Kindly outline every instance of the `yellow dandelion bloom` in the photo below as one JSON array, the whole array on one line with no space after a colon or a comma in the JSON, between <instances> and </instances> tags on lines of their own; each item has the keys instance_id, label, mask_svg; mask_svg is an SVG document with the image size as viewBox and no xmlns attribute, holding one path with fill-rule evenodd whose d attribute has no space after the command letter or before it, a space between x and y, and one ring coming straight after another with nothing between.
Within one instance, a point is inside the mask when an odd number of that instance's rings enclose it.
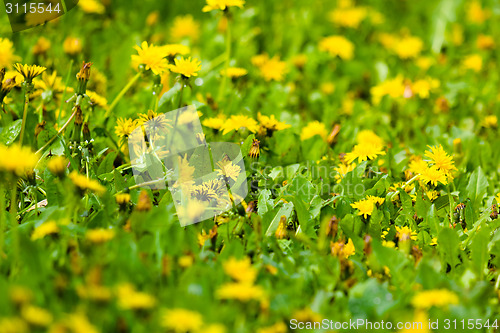
<instances>
[{"instance_id":1,"label":"yellow dandelion bloom","mask_svg":"<svg viewBox=\"0 0 500 333\"><path fill-rule=\"evenodd\" d=\"M476 44L479 49L487 50L489 49L493 49L495 46L495 41L493 37L491 36L480 34L477 39Z\"/></svg>"},{"instance_id":2,"label":"yellow dandelion bloom","mask_svg":"<svg viewBox=\"0 0 500 333\"><path fill-rule=\"evenodd\" d=\"M118 118L117 120L117 124L115 127L115 133L118 137L127 138L137 127L137 121L129 118Z\"/></svg>"},{"instance_id":3,"label":"yellow dandelion bloom","mask_svg":"<svg viewBox=\"0 0 500 333\"><path fill-rule=\"evenodd\" d=\"M425 172L426 169L427 171L428 165L429 164L420 157L417 158L415 158L410 162L409 167L410 172L411 172L414 174L421 174Z\"/></svg>"},{"instance_id":4,"label":"yellow dandelion bloom","mask_svg":"<svg viewBox=\"0 0 500 333\"><path fill-rule=\"evenodd\" d=\"M63 43L63 49L65 53L71 56L77 55L77 54L81 53L82 49L82 44L81 39L74 37L69 36L65 39Z\"/></svg>"},{"instance_id":5,"label":"yellow dandelion bloom","mask_svg":"<svg viewBox=\"0 0 500 333\"><path fill-rule=\"evenodd\" d=\"M223 11L230 7L237 7L242 8L246 1L242 0L207 0L205 5L202 10L204 12L208 12L214 10L219 10Z\"/></svg>"},{"instance_id":6,"label":"yellow dandelion bloom","mask_svg":"<svg viewBox=\"0 0 500 333\"><path fill-rule=\"evenodd\" d=\"M90 190L98 195L102 195L106 192L106 188L99 183L98 181L90 179L83 175L79 175L77 171L72 171L69 176L73 183L82 191Z\"/></svg>"},{"instance_id":7,"label":"yellow dandelion bloom","mask_svg":"<svg viewBox=\"0 0 500 333\"><path fill-rule=\"evenodd\" d=\"M53 318L52 314L48 311L42 308L31 305L25 305L21 310L21 315L24 320L30 324L35 326L44 327L48 326L52 322Z\"/></svg>"},{"instance_id":8,"label":"yellow dandelion bloom","mask_svg":"<svg viewBox=\"0 0 500 333\"><path fill-rule=\"evenodd\" d=\"M424 99L429 98L431 90L433 90L439 87L440 85L440 81L435 79L429 78L425 79L418 80L413 83L412 83L411 87L413 94L417 95L421 98Z\"/></svg>"},{"instance_id":9,"label":"yellow dandelion bloom","mask_svg":"<svg viewBox=\"0 0 500 333\"><path fill-rule=\"evenodd\" d=\"M196 332L200 331L203 325L203 318L201 314L197 312L189 310L183 309L163 309L161 316L161 325L166 329L175 333Z\"/></svg>"},{"instance_id":10,"label":"yellow dandelion bloom","mask_svg":"<svg viewBox=\"0 0 500 333\"><path fill-rule=\"evenodd\" d=\"M477 0L473 0L468 4L467 9L467 18L469 22L477 24L481 24L483 23L490 17L491 13L488 9L482 9L481 2Z\"/></svg>"},{"instance_id":11,"label":"yellow dandelion bloom","mask_svg":"<svg viewBox=\"0 0 500 333\"><path fill-rule=\"evenodd\" d=\"M354 44L344 37L343 36L333 35L335 36L324 37L319 43L319 50L329 53L332 56L338 56L344 60L349 60L353 58L354 54Z\"/></svg>"},{"instance_id":12,"label":"yellow dandelion bloom","mask_svg":"<svg viewBox=\"0 0 500 333\"><path fill-rule=\"evenodd\" d=\"M435 166L430 166L425 169L420 175L420 179L426 184L430 183L434 186L438 186L438 183L443 183L441 184L446 185L448 182L447 175L444 171L439 169Z\"/></svg>"},{"instance_id":13,"label":"yellow dandelion bloom","mask_svg":"<svg viewBox=\"0 0 500 333\"><path fill-rule=\"evenodd\" d=\"M190 53L190 48L187 46L180 44L166 44L168 45L161 46L166 56L170 56L172 57L178 55L184 55Z\"/></svg>"},{"instance_id":14,"label":"yellow dandelion bloom","mask_svg":"<svg viewBox=\"0 0 500 333\"><path fill-rule=\"evenodd\" d=\"M101 228L97 229L88 229L85 235L85 238L89 241L96 244L101 244L109 241L114 238L115 234L115 231L111 229L104 229Z\"/></svg>"},{"instance_id":15,"label":"yellow dandelion bloom","mask_svg":"<svg viewBox=\"0 0 500 333\"><path fill-rule=\"evenodd\" d=\"M385 200L385 198L375 197L377 196L368 195L366 199L371 201L376 205L380 206Z\"/></svg>"},{"instance_id":16,"label":"yellow dandelion bloom","mask_svg":"<svg viewBox=\"0 0 500 333\"><path fill-rule=\"evenodd\" d=\"M254 133L260 128L256 120L247 116L243 115L233 115L223 123L220 129L224 135L232 131L238 131L245 128Z\"/></svg>"},{"instance_id":17,"label":"yellow dandelion bloom","mask_svg":"<svg viewBox=\"0 0 500 333\"><path fill-rule=\"evenodd\" d=\"M187 15L183 16L179 16L175 17L173 24L170 30L170 34L173 40L178 41L182 40L184 38L189 38L194 41L198 40L200 32L200 24L196 21L194 19L192 15Z\"/></svg>"},{"instance_id":18,"label":"yellow dandelion bloom","mask_svg":"<svg viewBox=\"0 0 500 333\"><path fill-rule=\"evenodd\" d=\"M246 69L237 67L229 67L229 68L221 70L221 75L226 76L230 78L238 78L244 76L248 74L248 72Z\"/></svg>"},{"instance_id":19,"label":"yellow dandelion bloom","mask_svg":"<svg viewBox=\"0 0 500 333\"><path fill-rule=\"evenodd\" d=\"M394 52L402 59L406 59L415 58L420 54L423 48L423 43L421 39L417 37L410 36L406 36L398 40L393 47Z\"/></svg>"},{"instance_id":20,"label":"yellow dandelion bloom","mask_svg":"<svg viewBox=\"0 0 500 333\"><path fill-rule=\"evenodd\" d=\"M373 201L368 199L364 199L356 202L352 204L350 204L352 208L354 208L358 210L358 214L356 214L361 216L361 215L365 218L372 214L375 205Z\"/></svg>"},{"instance_id":21,"label":"yellow dandelion bloom","mask_svg":"<svg viewBox=\"0 0 500 333\"><path fill-rule=\"evenodd\" d=\"M357 143L360 144L366 144L371 143L375 145L382 146L384 145L384 140L371 130L362 130L357 134L356 139Z\"/></svg>"},{"instance_id":22,"label":"yellow dandelion bloom","mask_svg":"<svg viewBox=\"0 0 500 333\"><path fill-rule=\"evenodd\" d=\"M306 126L302 128L300 139L303 141L313 137L316 135L318 135L324 139L326 139L326 138L328 134L327 130L324 124L318 121L311 121L313 122L309 122Z\"/></svg>"},{"instance_id":23,"label":"yellow dandelion bloom","mask_svg":"<svg viewBox=\"0 0 500 333\"><path fill-rule=\"evenodd\" d=\"M383 97L387 95L393 98L399 98L404 96L405 91L405 87L404 80L402 76L398 76L395 78L389 79L371 88L370 91L372 98L374 104L379 104Z\"/></svg>"},{"instance_id":24,"label":"yellow dandelion bloom","mask_svg":"<svg viewBox=\"0 0 500 333\"><path fill-rule=\"evenodd\" d=\"M485 117L482 122L482 126L486 127L487 128L496 128L498 125L498 119L496 115L489 115Z\"/></svg>"},{"instance_id":25,"label":"yellow dandelion bloom","mask_svg":"<svg viewBox=\"0 0 500 333\"><path fill-rule=\"evenodd\" d=\"M188 78L192 76L197 76L198 74L197 72L201 70L201 62L197 59L191 59L191 57L187 58L181 57L180 59L176 58L174 61L174 65L170 65L169 67L172 72L180 74Z\"/></svg>"},{"instance_id":26,"label":"yellow dandelion bloom","mask_svg":"<svg viewBox=\"0 0 500 333\"><path fill-rule=\"evenodd\" d=\"M355 248L353 243L351 239L349 238L347 243L344 244L344 241L339 241L331 244L331 251L332 255L345 259L346 259L355 254Z\"/></svg>"},{"instance_id":27,"label":"yellow dandelion bloom","mask_svg":"<svg viewBox=\"0 0 500 333\"><path fill-rule=\"evenodd\" d=\"M15 62L20 60L20 57L14 55L14 44L9 39L5 38L0 38L0 68L9 67Z\"/></svg>"},{"instance_id":28,"label":"yellow dandelion bloom","mask_svg":"<svg viewBox=\"0 0 500 333\"><path fill-rule=\"evenodd\" d=\"M469 69L475 71L473 72L478 72L482 70L483 62L482 57L478 54L474 54L466 57L463 61L463 66L465 69Z\"/></svg>"},{"instance_id":29,"label":"yellow dandelion bloom","mask_svg":"<svg viewBox=\"0 0 500 333\"><path fill-rule=\"evenodd\" d=\"M31 83L34 78L42 74L46 69L46 68L41 66L35 65L23 65L19 63L18 63L14 65L14 68L23 76L26 81L26 82Z\"/></svg>"},{"instance_id":30,"label":"yellow dandelion bloom","mask_svg":"<svg viewBox=\"0 0 500 333\"><path fill-rule=\"evenodd\" d=\"M402 227L396 226L396 237L397 237L399 241L407 241L411 239L412 240L416 240L417 238L417 233L413 231L408 227L404 226Z\"/></svg>"},{"instance_id":31,"label":"yellow dandelion bloom","mask_svg":"<svg viewBox=\"0 0 500 333\"><path fill-rule=\"evenodd\" d=\"M279 56L275 56L272 58L268 59L258 66L261 76L267 81L283 81L285 75L288 71L286 63L280 60Z\"/></svg>"},{"instance_id":32,"label":"yellow dandelion bloom","mask_svg":"<svg viewBox=\"0 0 500 333\"><path fill-rule=\"evenodd\" d=\"M78 2L78 6L86 13L91 14L104 14L105 12L105 8L103 4L99 1L95 0L81 0Z\"/></svg>"},{"instance_id":33,"label":"yellow dandelion bloom","mask_svg":"<svg viewBox=\"0 0 500 333\"><path fill-rule=\"evenodd\" d=\"M144 292L137 291L132 285L128 283L124 283L117 286L118 306L123 309L128 310L144 310L153 308L156 305L157 301L153 296Z\"/></svg>"},{"instance_id":34,"label":"yellow dandelion bloom","mask_svg":"<svg viewBox=\"0 0 500 333\"><path fill-rule=\"evenodd\" d=\"M32 152L30 148L18 146L17 144L7 147L0 144L0 173L4 172L11 173L19 177L24 176L26 172L30 171L34 169L38 161L38 156Z\"/></svg>"},{"instance_id":35,"label":"yellow dandelion bloom","mask_svg":"<svg viewBox=\"0 0 500 333\"><path fill-rule=\"evenodd\" d=\"M435 167L442 171L446 174L449 174L454 171L457 170L454 164L453 158L444 151L443 147L441 145L437 146L428 146L430 150L425 151L425 156L429 158Z\"/></svg>"},{"instance_id":36,"label":"yellow dandelion bloom","mask_svg":"<svg viewBox=\"0 0 500 333\"><path fill-rule=\"evenodd\" d=\"M280 131L291 127L291 125L281 122L276 119L274 115L267 116L263 115L259 112L257 118L257 119L261 126L267 130L268 131Z\"/></svg>"},{"instance_id":37,"label":"yellow dandelion bloom","mask_svg":"<svg viewBox=\"0 0 500 333\"><path fill-rule=\"evenodd\" d=\"M45 37L41 36L37 41L37 43L33 46L32 51L32 52L34 55L38 55L46 53L51 47L51 42L47 39ZM1 45L1 41L0 43Z\"/></svg>"},{"instance_id":38,"label":"yellow dandelion bloom","mask_svg":"<svg viewBox=\"0 0 500 333\"><path fill-rule=\"evenodd\" d=\"M437 307L445 307L449 305L455 305L459 303L459 299L457 295L449 290L443 289L436 289L430 290L422 291L416 294L411 301L413 306L417 308L424 309L428 309L434 306Z\"/></svg>"},{"instance_id":39,"label":"yellow dandelion bloom","mask_svg":"<svg viewBox=\"0 0 500 333\"><path fill-rule=\"evenodd\" d=\"M159 46L150 45L145 41L139 46L134 46L134 49L139 53L136 55L132 55L131 57L133 65L136 68L141 65L145 66L145 70L150 70L156 75L160 75L168 69L168 63L166 59L165 60L166 54L164 48Z\"/></svg>"},{"instance_id":40,"label":"yellow dandelion bloom","mask_svg":"<svg viewBox=\"0 0 500 333\"><path fill-rule=\"evenodd\" d=\"M225 272L225 273L234 279L239 282L252 284L255 282L257 275L257 270L253 267L251 263L250 258L246 257L243 259L239 260L235 258L231 258L222 264Z\"/></svg>"},{"instance_id":41,"label":"yellow dandelion bloom","mask_svg":"<svg viewBox=\"0 0 500 333\"><path fill-rule=\"evenodd\" d=\"M224 124L226 120L224 115L223 114L219 115L220 116L204 119L202 122L203 126L211 128L216 130L220 130Z\"/></svg>"},{"instance_id":42,"label":"yellow dandelion bloom","mask_svg":"<svg viewBox=\"0 0 500 333\"><path fill-rule=\"evenodd\" d=\"M359 163L368 160L372 160L376 158L380 155L385 155L385 153L382 149L383 147L375 143L366 143L364 144L359 144L354 146L353 151L346 154L344 158L348 164L353 163L357 159Z\"/></svg>"},{"instance_id":43,"label":"yellow dandelion bloom","mask_svg":"<svg viewBox=\"0 0 500 333\"><path fill-rule=\"evenodd\" d=\"M31 236L31 241L37 240L43 238L48 235L55 234L59 232L59 228L56 222L54 221L48 221L43 223L37 227L35 229Z\"/></svg>"},{"instance_id":44,"label":"yellow dandelion bloom","mask_svg":"<svg viewBox=\"0 0 500 333\"><path fill-rule=\"evenodd\" d=\"M363 7L350 7L346 8L338 8L330 12L329 17L332 22L339 27L358 28L361 22L367 17L368 13L367 9Z\"/></svg>"},{"instance_id":45,"label":"yellow dandelion bloom","mask_svg":"<svg viewBox=\"0 0 500 333\"><path fill-rule=\"evenodd\" d=\"M226 177L227 179L231 178L235 182L240 174L241 170L241 169L239 165L235 164L234 165L232 161L227 162L221 162L217 163L218 169L216 169L218 175Z\"/></svg>"},{"instance_id":46,"label":"yellow dandelion bloom","mask_svg":"<svg viewBox=\"0 0 500 333\"><path fill-rule=\"evenodd\" d=\"M261 300L265 298L265 293L261 286L238 282L236 283L227 283L221 286L216 292L216 297L220 299L233 299L238 300L243 302L247 302L253 300Z\"/></svg>"}]
</instances>

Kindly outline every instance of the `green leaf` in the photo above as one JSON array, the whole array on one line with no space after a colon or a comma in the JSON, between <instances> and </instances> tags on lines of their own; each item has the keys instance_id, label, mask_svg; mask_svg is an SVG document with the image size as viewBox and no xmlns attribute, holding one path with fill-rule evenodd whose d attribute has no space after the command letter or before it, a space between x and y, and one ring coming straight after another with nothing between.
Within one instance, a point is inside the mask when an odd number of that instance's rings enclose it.
<instances>
[{"instance_id":1,"label":"green leaf","mask_svg":"<svg viewBox=\"0 0 500 333\"><path fill-rule=\"evenodd\" d=\"M471 256L472 264L478 276L483 280L485 268L489 258L488 248L488 244L490 236L490 228L487 226L483 226L476 234L472 241L471 250Z\"/></svg>"},{"instance_id":2,"label":"green leaf","mask_svg":"<svg viewBox=\"0 0 500 333\"><path fill-rule=\"evenodd\" d=\"M483 172L480 166L472 173L469 182L466 188L467 195L470 199L473 205L474 211L478 211L482 200L486 193L487 188L489 185L488 181Z\"/></svg>"},{"instance_id":3,"label":"green leaf","mask_svg":"<svg viewBox=\"0 0 500 333\"><path fill-rule=\"evenodd\" d=\"M172 88L162 95L158 103L158 107L160 108L161 107L166 103L172 100L176 94L180 91L182 86L180 83L176 83Z\"/></svg>"},{"instance_id":4,"label":"green leaf","mask_svg":"<svg viewBox=\"0 0 500 333\"><path fill-rule=\"evenodd\" d=\"M3 129L0 136L0 142L6 145L9 145L14 142L19 135L21 130L22 123L22 119L18 119L12 123L6 128Z\"/></svg>"},{"instance_id":5,"label":"green leaf","mask_svg":"<svg viewBox=\"0 0 500 333\"><path fill-rule=\"evenodd\" d=\"M461 251L459 247L460 242L458 236L454 230L449 228L444 228L439 232L438 241L438 248L444 263L449 265L450 270L453 272L460 263L460 253ZM446 271L446 265L444 267Z\"/></svg>"}]
</instances>

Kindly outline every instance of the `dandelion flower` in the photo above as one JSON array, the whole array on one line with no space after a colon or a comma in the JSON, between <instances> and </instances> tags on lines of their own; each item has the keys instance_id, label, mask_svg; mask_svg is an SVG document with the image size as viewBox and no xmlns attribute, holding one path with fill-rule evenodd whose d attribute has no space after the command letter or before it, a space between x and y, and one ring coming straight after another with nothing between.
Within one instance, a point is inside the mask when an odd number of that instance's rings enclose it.
<instances>
[{"instance_id":1,"label":"dandelion flower","mask_svg":"<svg viewBox=\"0 0 500 333\"><path fill-rule=\"evenodd\" d=\"M180 44L168 44L163 46L162 47L163 51L166 56L173 57L177 55L184 55L189 53L191 49L187 46Z\"/></svg>"},{"instance_id":2,"label":"dandelion flower","mask_svg":"<svg viewBox=\"0 0 500 333\"><path fill-rule=\"evenodd\" d=\"M426 184L430 183L434 186L438 186L438 183L443 183L441 184L446 185L448 183L447 179L447 175L444 171L433 165L434 166L427 167L420 175L420 179Z\"/></svg>"},{"instance_id":3,"label":"dandelion flower","mask_svg":"<svg viewBox=\"0 0 500 333\"><path fill-rule=\"evenodd\" d=\"M240 260L235 258L231 258L223 263L224 272L235 280L239 282L243 282L252 284L255 282L257 275L257 270L253 267L251 263L250 258L246 257Z\"/></svg>"},{"instance_id":4,"label":"dandelion flower","mask_svg":"<svg viewBox=\"0 0 500 333\"><path fill-rule=\"evenodd\" d=\"M224 135L232 131L238 131L245 128L254 133L259 129L258 122L254 119L244 115L233 115L223 123L220 129Z\"/></svg>"},{"instance_id":5,"label":"dandelion flower","mask_svg":"<svg viewBox=\"0 0 500 333\"><path fill-rule=\"evenodd\" d=\"M35 65L23 65L19 63L17 63L14 67L24 78L27 83L31 83L34 78L42 74L46 69L46 68L41 66Z\"/></svg>"},{"instance_id":6,"label":"dandelion flower","mask_svg":"<svg viewBox=\"0 0 500 333\"><path fill-rule=\"evenodd\" d=\"M417 233L413 231L408 227L404 226L402 227L396 226L396 237L397 237L399 241L406 241L411 239L412 240L416 240L417 238Z\"/></svg>"},{"instance_id":7,"label":"dandelion flower","mask_svg":"<svg viewBox=\"0 0 500 333\"><path fill-rule=\"evenodd\" d=\"M373 201L374 200L364 199L351 204L351 207L356 209L359 211L357 215L361 215L365 218L372 214L375 205Z\"/></svg>"},{"instance_id":8,"label":"dandelion flower","mask_svg":"<svg viewBox=\"0 0 500 333\"><path fill-rule=\"evenodd\" d=\"M54 221L47 221L36 227L33 233L32 232L31 240L37 240L43 238L48 235L55 234L59 232L59 228L56 222Z\"/></svg>"},{"instance_id":9,"label":"dandelion flower","mask_svg":"<svg viewBox=\"0 0 500 333\"><path fill-rule=\"evenodd\" d=\"M247 302L253 300L261 300L265 297L265 293L261 286L238 282L236 283L227 283L221 286L216 292L216 297L220 299L233 299L238 300L243 302Z\"/></svg>"},{"instance_id":10,"label":"dandelion flower","mask_svg":"<svg viewBox=\"0 0 500 333\"><path fill-rule=\"evenodd\" d=\"M306 124L308 125L303 128L302 127L301 135L300 137L302 141L306 140L315 136L316 135L318 135L324 139L325 139L328 134L327 130L324 124L318 121L313 121Z\"/></svg>"},{"instance_id":11,"label":"dandelion flower","mask_svg":"<svg viewBox=\"0 0 500 333\"><path fill-rule=\"evenodd\" d=\"M385 155L385 153L382 149L382 147L376 143L366 143L362 144L354 145L353 151L346 154L345 157L345 161L349 164L353 162L357 159L359 163L368 160L372 160L376 158L380 155Z\"/></svg>"},{"instance_id":12,"label":"dandelion flower","mask_svg":"<svg viewBox=\"0 0 500 333\"><path fill-rule=\"evenodd\" d=\"M427 146L431 149L425 152L425 156L429 158L433 164L435 166L446 174L450 174L452 171L457 170L454 164L453 158L444 151L443 147L441 145L437 146Z\"/></svg>"},{"instance_id":13,"label":"dandelion flower","mask_svg":"<svg viewBox=\"0 0 500 333\"><path fill-rule=\"evenodd\" d=\"M336 35L334 36L330 36L322 39L319 44L319 50L321 51L328 52L332 56L338 56L344 60L349 60L353 58L354 54L354 44L344 37Z\"/></svg>"},{"instance_id":14,"label":"dandelion flower","mask_svg":"<svg viewBox=\"0 0 500 333\"><path fill-rule=\"evenodd\" d=\"M127 310L145 310L153 308L156 305L157 301L153 296L147 293L138 291L129 283L125 283L117 286L118 306L121 308Z\"/></svg>"},{"instance_id":15,"label":"dandelion flower","mask_svg":"<svg viewBox=\"0 0 500 333\"><path fill-rule=\"evenodd\" d=\"M422 291L416 294L413 298L411 302L414 307L422 309L428 309L434 306L437 307L445 307L449 305L454 305L459 303L459 299L457 295L449 290L443 289L436 289L430 290Z\"/></svg>"},{"instance_id":16,"label":"dandelion flower","mask_svg":"<svg viewBox=\"0 0 500 333\"><path fill-rule=\"evenodd\" d=\"M174 20L173 24L170 30L170 34L173 40L178 41L182 40L184 38L189 38L195 41L198 40L200 32L200 24L196 21L194 19L192 15L187 15L183 16L177 16Z\"/></svg>"},{"instance_id":17,"label":"dandelion flower","mask_svg":"<svg viewBox=\"0 0 500 333\"><path fill-rule=\"evenodd\" d=\"M401 59L405 59L416 58L421 52L423 48L423 43L421 39L417 37L410 36L406 36L398 40L393 47L394 51Z\"/></svg>"},{"instance_id":18,"label":"dandelion flower","mask_svg":"<svg viewBox=\"0 0 500 333\"><path fill-rule=\"evenodd\" d=\"M65 53L71 56L77 55L77 54L81 53L82 49L82 44L80 39L75 37L68 37L64 40L63 45L63 49Z\"/></svg>"},{"instance_id":19,"label":"dandelion flower","mask_svg":"<svg viewBox=\"0 0 500 333\"><path fill-rule=\"evenodd\" d=\"M267 81L283 81L284 77L288 70L285 62L281 61L278 56L274 56L274 57L269 59L259 66L260 75Z\"/></svg>"},{"instance_id":20,"label":"dandelion flower","mask_svg":"<svg viewBox=\"0 0 500 333\"><path fill-rule=\"evenodd\" d=\"M160 75L168 69L168 63L165 58L166 56L165 49L162 47L150 45L145 41L139 46L133 46L139 54L131 56L134 67L138 67L140 65L144 65L146 70L150 70L156 75Z\"/></svg>"},{"instance_id":21,"label":"dandelion flower","mask_svg":"<svg viewBox=\"0 0 500 333\"><path fill-rule=\"evenodd\" d=\"M0 173L5 172L11 173L19 177L24 176L26 172L33 170L38 162L38 157L30 149L26 147L22 147L16 144L8 147L4 146L0 144Z\"/></svg>"},{"instance_id":22,"label":"dandelion flower","mask_svg":"<svg viewBox=\"0 0 500 333\"><path fill-rule=\"evenodd\" d=\"M95 0L80 0L78 3L79 7L86 13L91 14L102 14L105 12L105 8L103 4L99 1Z\"/></svg>"},{"instance_id":23,"label":"dandelion flower","mask_svg":"<svg viewBox=\"0 0 500 333\"><path fill-rule=\"evenodd\" d=\"M470 69L474 71L474 72L478 72L482 70L483 62L482 57L478 54L474 54L466 57L463 61L463 67L466 69Z\"/></svg>"},{"instance_id":24,"label":"dandelion flower","mask_svg":"<svg viewBox=\"0 0 500 333\"><path fill-rule=\"evenodd\" d=\"M115 234L114 230L110 229L104 229L101 228L97 229L88 229L85 235L85 238L89 241L96 244L101 244L109 241L114 238Z\"/></svg>"},{"instance_id":25,"label":"dandelion flower","mask_svg":"<svg viewBox=\"0 0 500 333\"><path fill-rule=\"evenodd\" d=\"M7 67L11 66L14 62L21 60L18 56L14 55L14 47L13 42L6 38L0 38L0 68Z\"/></svg>"},{"instance_id":26,"label":"dandelion flower","mask_svg":"<svg viewBox=\"0 0 500 333\"><path fill-rule=\"evenodd\" d=\"M90 179L83 175L79 175L77 171L72 171L69 176L73 183L82 191L90 190L98 195L102 195L106 192L106 188L99 183L98 181L91 179Z\"/></svg>"},{"instance_id":27,"label":"dandelion flower","mask_svg":"<svg viewBox=\"0 0 500 333\"><path fill-rule=\"evenodd\" d=\"M246 1L242 0L207 0L206 2L207 4L203 7L202 11L204 12L208 12L214 10L219 10L223 11L230 7L237 7L242 8Z\"/></svg>"},{"instance_id":28,"label":"dandelion flower","mask_svg":"<svg viewBox=\"0 0 500 333\"><path fill-rule=\"evenodd\" d=\"M180 74L184 77L188 78L192 76L197 76L199 71L201 70L201 62L197 59L191 59L191 57L187 58L181 57L180 59L176 58L174 61L174 65L170 65L169 67L172 72Z\"/></svg>"},{"instance_id":29,"label":"dandelion flower","mask_svg":"<svg viewBox=\"0 0 500 333\"><path fill-rule=\"evenodd\" d=\"M137 121L133 120L129 118L118 118L117 120L117 124L115 127L115 133L118 137L123 138L128 138L133 131L134 131L137 126Z\"/></svg>"},{"instance_id":30,"label":"dandelion flower","mask_svg":"<svg viewBox=\"0 0 500 333\"><path fill-rule=\"evenodd\" d=\"M221 75L226 76L233 79L238 78L244 76L248 74L248 72L246 69L237 67L229 67L229 68L221 70Z\"/></svg>"},{"instance_id":31,"label":"dandelion flower","mask_svg":"<svg viewBox=\"0 0 500 333\"><path fill-rule=\"evenodd\" d=\"M201 314L197 312L189 310L183 309L167 309L162 311L161 320L161 325L165 328L176 333L195 332L199 332L203 325L203 318Z\"/></svg>"}]
</instances>

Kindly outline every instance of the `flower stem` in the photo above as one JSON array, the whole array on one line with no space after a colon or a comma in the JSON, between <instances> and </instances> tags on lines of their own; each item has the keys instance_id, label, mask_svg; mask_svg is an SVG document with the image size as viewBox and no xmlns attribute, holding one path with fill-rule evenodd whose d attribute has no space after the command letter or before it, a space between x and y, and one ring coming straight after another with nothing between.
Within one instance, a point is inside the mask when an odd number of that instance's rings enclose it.
<instances>
[{"instance_id":1,"label":"flower stem","mask_svg":"<svg viewBox=\"0 0 500 333\"><path fill-rule=\"evenodd\" d=\"M13 252L14 256L13 265L17 264L20 256L19 247L19 236L18 232L17 211L17 178L14 178L12 183L11 196L11 201L10 212L12 220L11 227L12 236Z\"/></svg>"},{"instance_id":2,"label":"flower stem","mask_svg":"<svg viewBox=\"0 0 500 333\"><path fill-rule=\"evenodd\" d=\"M23 141L23 139L26 125L26 121L29 103L29 95L27 91L25 89L24 96L24 103L23 114L21 131L20 136L20 140L19 142L22 147Z\"/></svg>"},{"instance_id":3,"label":"flower stem","mask_svg":"<svg viewBox=\"0 0 500 333\"><path fill-rule=\"evenodd\" d=\"M113 101L105 114L105 118L107 119L109 115L110 115L112 111L125 94L133 85L136 81L140 78L141 74L139 71L128 83L120 92Z\"/></svg>"},{"instance_id":4,"label":"flower stem","mask_svg":"<svg viewBox=\"0 0 500 333\"><path fill-rule=\"evenodd\" d=\"M226 39L226 44L225 57L226 55L225 64L225 69L226 75L222 75L222 82L219 89L218 97L218 101L220 102L224 96L227 79L227 71L229 67L230 60L231 54L231 32L229 19L227 16Z\"/></svg>"},{"instance_id":5,"label":"flower stem","mask_svg":"<svg viewBox=\"0 0 500 333\"><path fill-rule=\"evenodd\" d=\"M64 103L66 95L68 85L74 61L74 59L71 59L68 73L66 77L64 90L63 91L61 99L61 103L56 113L57 117L57 121L56 124L59 124L59 121L61 116L62 110Z\"/></svg>"},{"instance_id":6,"label":"flower stem","mask_svg":"<svg viewBox=\"0 0 500 333\"><path fill-rule=\"evenodd\" d=\"M42 147L36 152L38 154L43 152L66 128L71 122L74 117L75 117L76 113L76 108L75 110L65 124L61 128L56 135L55 135Z\"/></svg>"},{"instance_id":7,"label":"flower stem","mask_svg":"<svg viewBox=\"0 0 500 333\"><path fill-rule=\"evenodd\" d=\"M4 187L3 182L0 182L0 263L3 258L4 239L5 225L4 216L5 218L5 198Z\"/></svg>"}]
</instances>

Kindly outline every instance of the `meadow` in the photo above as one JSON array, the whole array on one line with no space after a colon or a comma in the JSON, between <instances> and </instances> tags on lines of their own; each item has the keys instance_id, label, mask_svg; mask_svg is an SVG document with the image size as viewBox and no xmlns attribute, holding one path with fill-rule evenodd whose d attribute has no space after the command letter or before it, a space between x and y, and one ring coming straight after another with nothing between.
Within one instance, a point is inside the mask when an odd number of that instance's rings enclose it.
<instances>
[{"instance_id":1,"label":"meadow","mask_svg":"<svg viewBox=\"0 0 500 333\"><path fill-rule=\"evenodd\" d=\"M43 17L26 15L27 30L13 33L6 13L0 20L0 333L51 332L285 333L292 331L339 332L373 332L366 325L354 328L333 325L359 320L386 323L385 332L498 332L500 323L500 184L500 140L498 129L500 110L500 2L492 0L335 0L212 0L168 1L82 0L66 14L42 25ZM192 109L202 128L187 135L200 144L224 142L242 150L239 160L222 153L221 162L200 164L197 150L175 154L181 169L171 169L165 158L173 153L171 146L153 144L155 135L163 139L187 119L167 118L171 110ZM195 179L206 165L215 176L198 184ZM395 326L406 322L423 324L419 329ZM230 189L237 184L246 190L241 197ZM186 203L179 210L177 195L182 192ZM160 171L162 186L151 186ZM157 131L146 139L145 125ZM325 320L332 326L314 327Z\"/></svg>"}]
</instances>

